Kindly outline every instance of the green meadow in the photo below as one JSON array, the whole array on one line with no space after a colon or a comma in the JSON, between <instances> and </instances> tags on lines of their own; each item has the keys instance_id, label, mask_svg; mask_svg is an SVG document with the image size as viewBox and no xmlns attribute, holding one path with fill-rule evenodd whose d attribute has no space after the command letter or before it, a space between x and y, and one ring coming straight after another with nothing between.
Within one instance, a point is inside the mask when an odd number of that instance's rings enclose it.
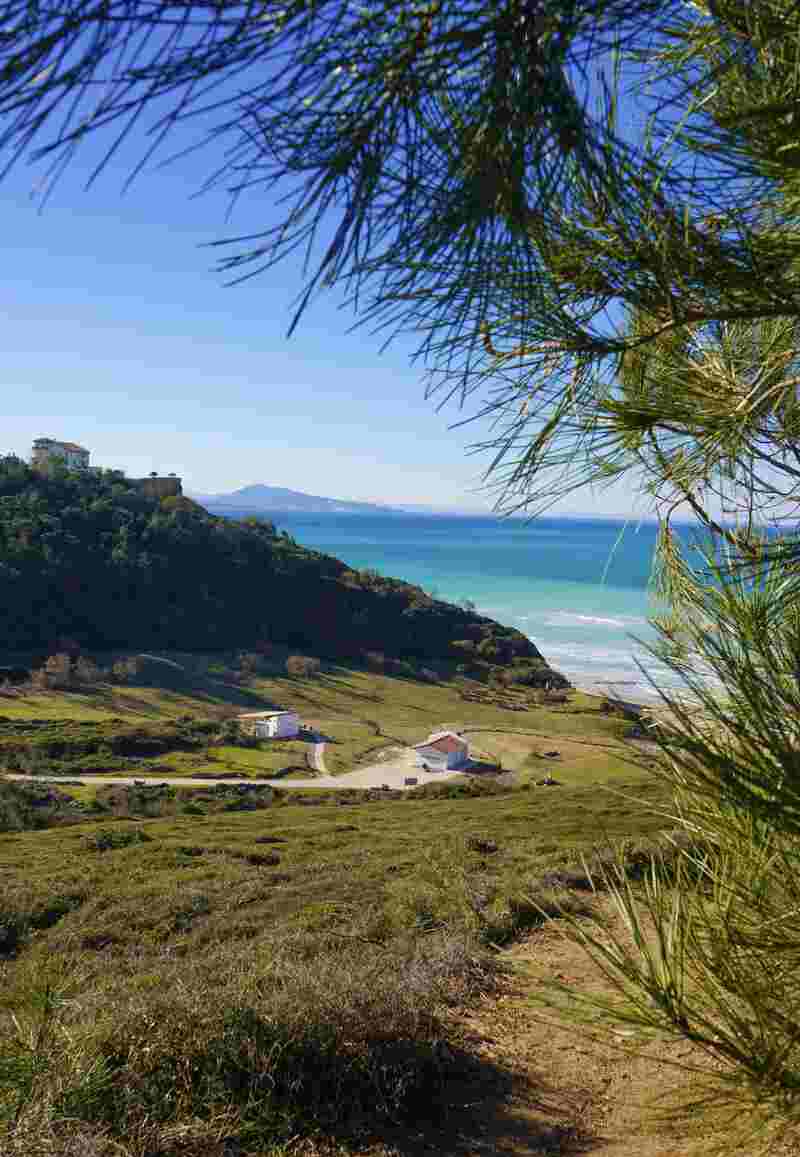
<instances>
[{"instance_id":1,"label":"green meadow","mask_svg":"<svg viewBox=\"0 0 800 1157\"><path fill-rule=\"evenodd\" d=\"M109 688L21 697L2 702L2 742L72 735L72 751L122 732L190 742L194 718L207 721L200 748L162 752L152 759L178 769L211 752L210 766L261 772L275 750L202 745L241 702L293 706L329 737L337 771L372 757L380 746L409 742L447 722L473 731L473 743L518 775L449 781L406 793L314 792L257 787L243 795L235 787L122 789L64 779L59 793L76 802L53 812L53 826L0 834L0 1149L19 1155L164 1157L290 1154L300 1139L318 1152L382 1152L387 1133L417 1129L422 1118L444 1120L464 1080L479 1078L481 1065L454 1012L491 993L503 966L503 949L561 905L578 912L585 903L582 857L622 847L630 865L645 863L670 820L663 788L621 738L622 725L580 694L553 708L499 690L476 703L462 699L465 684L430 685L338 667L311 681L262 676L244 690L219 678L219 686ZM280 761L299 761L302 743L281 744ZM536 787L543 767L556 776L560 787ZM0 779L0 794L24 790Z\"/></svg>"},{"instance_id":2,"label":"green meadow","mask_svg":"<svg viewBox=\"0 0 800 1157\"><path fill-rule=\"evenodd\" d=\"M375 760L387 747L417 743L432 730L446 726L467 730L474 748L524 777L535 774L538 757L560 741L560 769L577 783L612 774L616 766L628 774L630 746L622 741L624 722L600 712L598 699L575 692L564 705L542 705L535 689L490 687L467 678L430 684L406 677L377 674L360 668L326 664L315 678L289 677L284 672L285 656L279 654L243 686L232 655L226 664L215 656L166 655L184 670L151 663L147 671L149 685L121 686L105 683L63 691L19 691L0 698L0 763L10 770L86 774L129 774L145 777L213 775L265 776L309 774L310 744L301 740L263 741L251 748L230 744L217 732L240 712L289 707L326 739L325 767L334 776Z\"/></svg>"}]
</instances>

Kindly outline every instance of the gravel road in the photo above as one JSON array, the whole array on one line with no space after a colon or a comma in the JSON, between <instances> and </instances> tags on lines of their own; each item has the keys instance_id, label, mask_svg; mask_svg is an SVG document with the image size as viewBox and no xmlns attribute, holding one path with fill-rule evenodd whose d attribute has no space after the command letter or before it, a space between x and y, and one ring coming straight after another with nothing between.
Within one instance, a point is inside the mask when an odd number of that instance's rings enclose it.
<instances>
[{"instance_id":1,"label":"gravel road","mask_svg":"<svg viewBox=\"0 0 800 1157\"><path fill-rule=\"evenodd\" d=\"M339 776L321 775L310 779L300 778L257 779L249 778L198 779L189 777L121 776L108 776L94 775L82 777L85 784L112 784L132 786L140 779L150 784L166 783L172 786L199 787L221 784L237 785L254 783L287 789L304 787L317 789L372 788L385 784L395 789L405 789L405 777L416 777L419 785L446 780L462 773L456 771L440 772L426 772L414 765L414 753L410 750L396 758L358 768L351 772ZM59 780L52 777L36 777L14 773L7 778L31 782L36 778L57 784Z\"/></svg>"}]
</instances>

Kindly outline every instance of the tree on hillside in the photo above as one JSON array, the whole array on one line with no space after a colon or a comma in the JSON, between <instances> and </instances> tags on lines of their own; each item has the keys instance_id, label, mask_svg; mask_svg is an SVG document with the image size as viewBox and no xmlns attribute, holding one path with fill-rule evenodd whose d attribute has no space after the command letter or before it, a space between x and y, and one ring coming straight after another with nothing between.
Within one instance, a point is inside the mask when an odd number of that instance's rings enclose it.
<instances>
[{"instance_id":1,"label":"tree on hillside","mask_svg":"<svg viewBox=\"0 0 800 1157\"><path fill-rule=\"evenodd\" d=\"M777 1124L798 1125L800 978L796 919L800 873L798 536L793 528L800 475L798 373L800 146L800 11L793 0L583 0L348 4L341 0L249 4L18 2L7 4L0 57L0 140L10 158L35 154L56 178L85 139L102 136L111 155L149 114L152 130L144 164L187 119L202 111L215 158L209 183L288 195L281 224L223 250L221 268L237 279L325 241L292 325L317 291L339 283L366 324L418 333L431 393L455 397L495 420L489 471L504 509L538 510L577 488L627 479L650 495L663 521L656 584L673 611L660 621L661 657L683 674L703 713L682 698L669 700L674 723L658 732L681 817L698 850L679 861L677 891L654 873L646 897L656 935L644 934L636 901L621 882L615 897L634 934L635 948L587 936L626 1000L612 1015L689 1040L715 1057L719 1096ZM674 514L689 508L702 528L689 548L673 533Z\"/></svg>"}]
</instances>

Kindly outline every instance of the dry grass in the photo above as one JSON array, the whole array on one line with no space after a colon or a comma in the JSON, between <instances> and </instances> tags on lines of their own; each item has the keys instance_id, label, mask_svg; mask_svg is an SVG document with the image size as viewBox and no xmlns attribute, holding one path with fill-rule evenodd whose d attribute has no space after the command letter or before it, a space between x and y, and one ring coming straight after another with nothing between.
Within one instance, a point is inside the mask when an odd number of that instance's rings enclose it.
<instances>
[{"instance_id":1,"label":"dry grass","mask_svg":"<svg viewBox=\"0 0 800 1157\"><path fill-rule=\"evenodd\" d=\"M277 806L268 811L74 827L0 838L5 963L0 964L0 1014L4 1019L0 1093L7 1121L4 1152L79 1153L79 1144L134 1155L220 1152L224 1136L237 1139L241 1153L280 1153L293 1137L325 1136L353 1151L423 1113L443 1114L465 1079L490 1089L507 1078L472 1055L459 1034L453 1011L490 988L498 957L492 946L511 942L553 902L551 888L538 883L545 868L572 859L604 823L618 835L656 830L660 822L642 808L620 816L612 799L602 807L594 790L576 788L557 793L520 792L481 799L400 801L343 808Z\"/></svg>"},{"instance_id":2,"label":"dry grass","mask_svg":"<svg viewBox=\"0 0 800 1157\"><path fill-rule=\"evenodd\" d=\"M0 1099L6 1123L0 1149L16 1157L220 1157L312 1153L464 1152L458 1131L465 1128L467 1152L486 1147L486 1134L465 1101L480 1103L482 1113L504 1120L519 1069L514 1058L471 1041L463 1010L503 998L494 993L503 951L562 902L579 913L586 893L565 890L571 864L598 839L649 838L668 824L653 810L666 799L658 784L625 763L617 726L580 695L566 708L510 712L490 704L464 704L455 685L433 687L342 668L305 682L277 677L258 681L246 695L295 707L333 740L325 756L335 771L373 756L379 745L415 740L442 723L471 723L487 731L485 748L504 743L504 761L517 761L523 781L535 773L534 750L552 746L538 735L508 735L503 726L545 733L562 752L565 787L462 798L409 797L365 804L354 795L323 807L277 802L267 810L122 821L109 817L68 828L0 837ZM182 713L229 715L241 706L207 684L201 695L146 688L101 690L106 718L168 720ZM525 1152L574 1152L584 1134L565 1124L532 1128L528 1105L494 1147ZM90 697L51 694L45 703L16 700L17 718L81 718ZM263 768L263 752L224 748L209 767ZM165 756L171 766L192 769L201 752ZM627 794L598 792L598 779Z\"/></svg>"}]
</instances>

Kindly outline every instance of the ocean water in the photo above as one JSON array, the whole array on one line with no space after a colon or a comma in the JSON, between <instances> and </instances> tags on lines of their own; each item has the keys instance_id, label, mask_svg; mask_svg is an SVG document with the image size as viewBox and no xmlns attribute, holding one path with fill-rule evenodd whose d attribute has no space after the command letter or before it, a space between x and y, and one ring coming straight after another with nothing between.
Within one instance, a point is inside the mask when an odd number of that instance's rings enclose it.
<instances>
[{"instance_id":1,"label":"ocean water","mask_svg":"<svg viewBox=\"0 0 800 1157\"><path fill-rule=\"evenodd\" d=\"M472 600L478 611L526 633L550 663L578 686L593 690L608 680L618 695L644 701L656 695L637 664L637 660L660 682L674 684L674 678L650 659L641 645L655 636L647 617L655 609L647 591L657 530L653 523L630 524L604 519L541 518L529 524L521 520L434 515L354 515L293 513L275 516L276 523L303 544L336 556L355 568L373 568L383 574L412 582L448 601Z\"/></svg>"}]
</instances>

